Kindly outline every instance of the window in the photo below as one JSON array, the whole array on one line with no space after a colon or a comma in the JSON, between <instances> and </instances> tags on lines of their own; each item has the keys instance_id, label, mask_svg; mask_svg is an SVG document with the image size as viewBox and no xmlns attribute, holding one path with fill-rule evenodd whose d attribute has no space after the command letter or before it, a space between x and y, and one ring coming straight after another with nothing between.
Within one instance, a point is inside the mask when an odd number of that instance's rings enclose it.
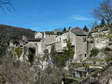
<instances>
[{"instance_id":1,"label":"window","mask_svg":"<svg viewBox=\"0 0 112 84\"><path fill-rule=\"evenodd\" d=\"M85 58L87 56L85 53Z\"/></svg>"}]
</instances>

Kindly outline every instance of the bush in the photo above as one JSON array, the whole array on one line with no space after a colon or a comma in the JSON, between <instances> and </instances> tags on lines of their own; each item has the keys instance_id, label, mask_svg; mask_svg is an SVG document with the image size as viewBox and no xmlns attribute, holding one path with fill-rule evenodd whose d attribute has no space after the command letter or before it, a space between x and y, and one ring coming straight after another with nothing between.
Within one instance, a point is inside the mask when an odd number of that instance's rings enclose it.
<instances>
[{"instance_id":1,"label":"bush","mask_svg":"<svg viewBox=\"0 0 112 84\"><path fill-rule=\"evenodd\" d=\"M104 51L112 51L112 49L108 47L106 47Z\"/></svg>"},{"instance_id":2,"label":"bush","mask_svg":"<svg viewBox=\"0 0 112 84\"><path fill-rule=\"evenodd\" d=\"M22 52L22 48L21 47L17 47L16 49L15 47L15 51L19 59L20 55L21 57Z\"/></svg>"},{"instance_id":3,"label":"bush","mask_svg":"<svg viewBox=\"0 0 112 84\"><path fill-rule=\"evenodd\" d=\"M93 48L91 51L90 57L94 56L98 56L97 55L99 52L100 51L96 48Z\"/></svg>"},{"instance_id":4,"label":"bush","mask_svg":"<svg viewBox=\"0 0 112 84\"><path fill-rule=\"evenodd\" d=\"M5 54L6 47L0 47L0 57L3 57Z\"/></svg>"},{"instance_id":5,"label":"bush","mask_svg":"<svg viewBox=\"0 0 112 84\"><path fill-rule=\"evenodd\" d=\"M35 48L29 48L29 53L28 58L31 65L33 64L34 60L35 52Z\"/></svg>"}]
</instances>

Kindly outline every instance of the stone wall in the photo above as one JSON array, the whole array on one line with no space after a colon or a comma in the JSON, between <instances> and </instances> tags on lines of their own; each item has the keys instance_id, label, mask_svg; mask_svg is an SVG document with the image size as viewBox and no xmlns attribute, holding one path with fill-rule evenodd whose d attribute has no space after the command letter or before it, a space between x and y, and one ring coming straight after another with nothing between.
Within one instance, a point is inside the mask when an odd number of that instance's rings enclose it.
<instances>
[{"instance_id":1,"label":"stone wall","mask_svg":"<svg viewBox=\"0 0 112 84\"><path fill-rule=\"evenodd\" d=\"M67 45L66 40L70 39L71 43L74 48L74 61L82 59L86 57L87 55L87 36L77 36L71 32L66 32L68 33L65 33L62 35L56 38L59 38L57 40L58 42L56 44L56 49L60 51L62 51Z\"/></svg>"},{"instance_id":2,"label":"stone wall","mask_svg":"<svg viewBox=\"0 0 112 84\"><path fill-rule=\"evenodd\" d=\"M35 56L38 56L43 55L45 50L47 49L50 54L51 51L51 47L54 43L56 47L56 51L59 52L63 52L63 48L64 50L67 46L66 40L67 41L69 39L70 39L72 46L73 48L74 46L74 59L73 57L74 61L82 59L86 57L87 55L87 37L85 36L77 36L73 33L72 32L68 32L66 33L65 33L59 36L55 35L45 35L45 36L42 40L38 42L34 41L34 42L32 41L31 43L31 41L23 45L23 47L27 48L27 49L31 47L31 48L35 48L36 52L35 51ZM40 36L40 33L39 34Z\"/></svg>"},{"instance_id":3,"label":"stone wall","mask_svg":"<svg viewBox=\"0 0 112 84\"><path fill-rule=\"evenodd\" d=\"M83 59L86 57L87 57L87 37L85 36L76 36L76 41L75 48L76 50L75 51L74 60L78 60Z\"/></svg>"},{"instance_id":4,"label":"stone wall","mask_svg":"<svg viewBox=\"0 0 112 84\"><path fill-rule=\"evenodd\" d=\"M92 33L92 37L94 38L94 47L98 48L99 49L105 48L108 44L109 43L109 39L106 37L109 33L109 31L100 31L102 32L98 32Z\"/></svg>"}]
</instances>

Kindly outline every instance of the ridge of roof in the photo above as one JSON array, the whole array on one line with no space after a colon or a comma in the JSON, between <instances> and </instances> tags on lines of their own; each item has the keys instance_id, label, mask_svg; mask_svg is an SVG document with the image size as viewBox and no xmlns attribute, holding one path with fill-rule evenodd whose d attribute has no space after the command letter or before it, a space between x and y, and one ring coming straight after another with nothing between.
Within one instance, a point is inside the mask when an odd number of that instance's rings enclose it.
<instances>
[{"instance_id":1,"label":"ridge of roof","mask_svg":"<svg viewBox=\"0 0 112 84\"><path fill-rule=\"evenodd\" d=\"M87 34L80 28L79 27L75 27L76 28L72 28L70 31L76 35L79 36L87 36Z\"/></svg>"}]
</instances>

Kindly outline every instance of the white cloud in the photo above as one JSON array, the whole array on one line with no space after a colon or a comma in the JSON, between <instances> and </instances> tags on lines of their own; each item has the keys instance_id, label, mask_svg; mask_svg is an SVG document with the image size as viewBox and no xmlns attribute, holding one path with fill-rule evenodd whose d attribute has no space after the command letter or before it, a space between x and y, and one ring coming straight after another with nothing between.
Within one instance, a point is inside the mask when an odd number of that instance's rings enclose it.
<instances>
[{"instance_id":1,"label":"white cloud","mask_svg":"<svg viewBox=\"0 0 112 84\"><path fill-rule=\"evenodd\" d=\"M79 21L92 21L94 19L92 18L81 16L72 16L72 19Z\"/></svg>"}]
</instances>

